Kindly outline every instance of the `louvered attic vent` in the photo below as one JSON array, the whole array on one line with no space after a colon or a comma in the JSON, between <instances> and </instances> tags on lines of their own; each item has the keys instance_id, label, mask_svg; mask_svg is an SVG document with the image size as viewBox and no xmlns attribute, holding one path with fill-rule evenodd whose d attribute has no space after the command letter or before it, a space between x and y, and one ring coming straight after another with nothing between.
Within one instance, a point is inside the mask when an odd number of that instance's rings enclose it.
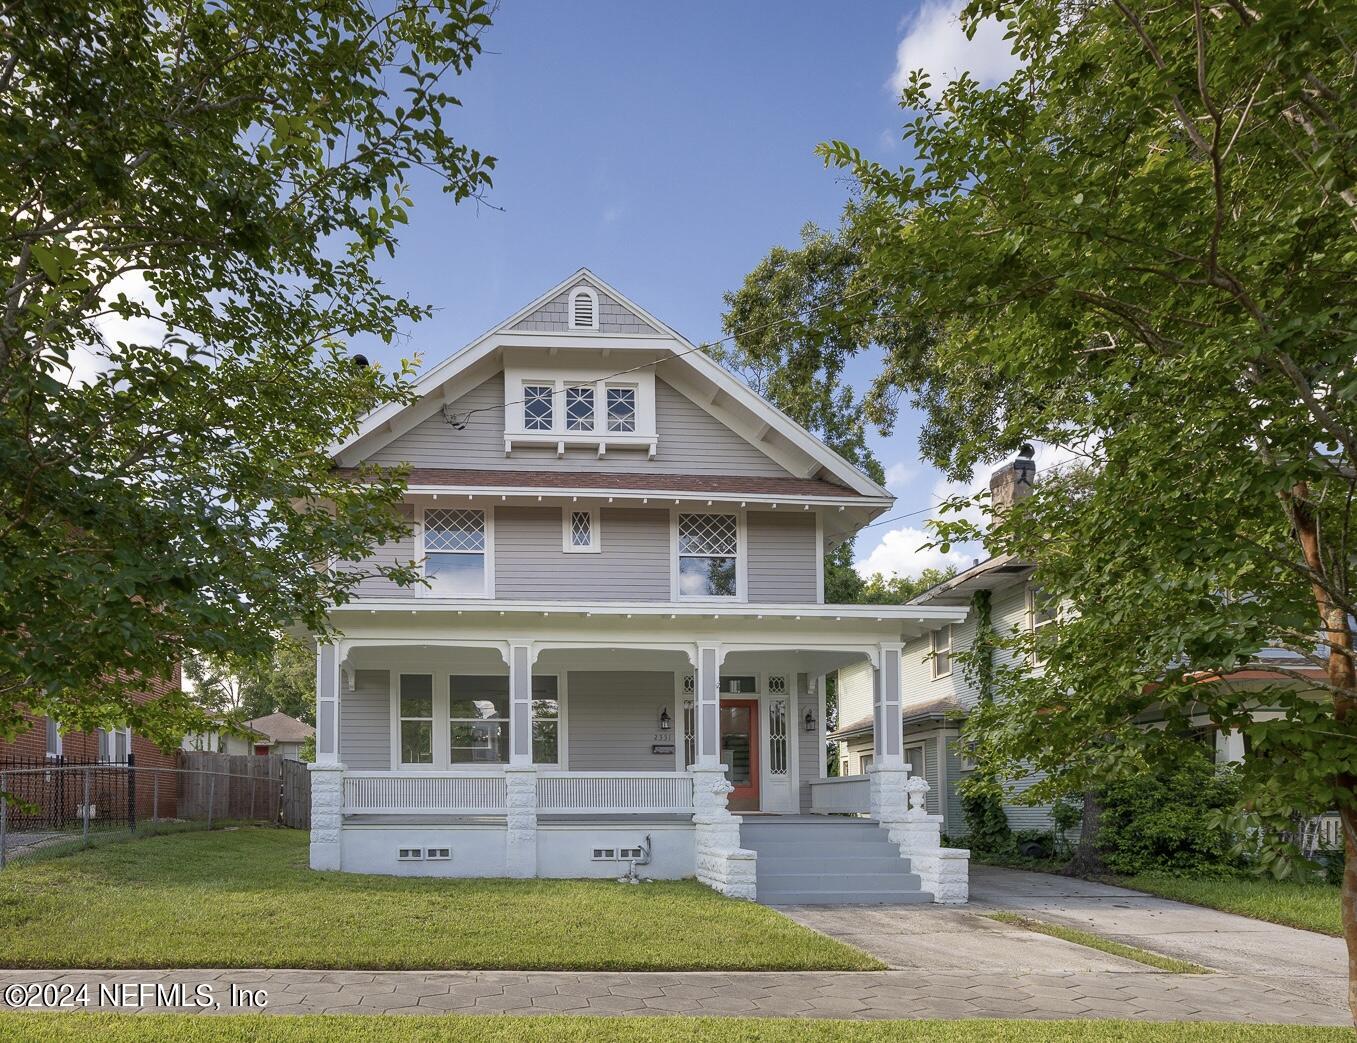
<instances>
[{"instance_id":1,"label":"louvered attic vent","mask_svg":"<svg viewBox=\"0 0 1357 1043\"><path fill-rule=\"evenodd\" d=\"M592 292L580 288L572 294L570 305L570 325L572 329L597 329L596 300Z\"/></svg>"}]
</instances>

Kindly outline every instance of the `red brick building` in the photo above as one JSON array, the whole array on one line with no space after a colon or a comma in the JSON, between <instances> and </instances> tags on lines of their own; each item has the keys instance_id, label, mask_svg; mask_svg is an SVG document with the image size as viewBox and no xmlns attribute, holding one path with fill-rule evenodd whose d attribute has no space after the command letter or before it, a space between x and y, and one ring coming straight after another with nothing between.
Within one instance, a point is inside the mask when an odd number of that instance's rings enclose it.
<instances>
[{"instance_id":1,"label":"red brick building","mask_svg":"<svg viewBox=\"0 0 1357 1043\"><path fill-rule=\"evenodd\" d=\"M178 767L177 752L164 753L155 743L127 729L90 732L65 732L55 720L35 714L24 714L30 726L11 741L0 739L0 771L6 772L7 790L37 810L25 812L11 810L11 821L17 824L64 826L71 819L79 820L84 798L83 773L69 769L92 764L90 804L104 816L123 818L128 814L128 752L132 754L135 776L133 783L137 818L175 817L177 776L168 770ZM178 665L169 680L153 680L134 699L140 704L180 688L182 681ZM35 771L47 767L66 770Z\"/></svg>"}]
</instances>

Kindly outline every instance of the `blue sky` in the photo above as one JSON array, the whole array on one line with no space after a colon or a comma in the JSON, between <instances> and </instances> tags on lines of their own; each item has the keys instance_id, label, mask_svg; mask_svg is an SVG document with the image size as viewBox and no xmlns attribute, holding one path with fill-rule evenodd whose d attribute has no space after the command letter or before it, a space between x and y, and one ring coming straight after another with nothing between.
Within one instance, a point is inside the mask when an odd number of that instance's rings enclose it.
<instances>
[{"instance_id":1,"label":"blue sky","mask_svg":"<svg viewBox=\"0 0 1357 1043\"><path fill-rule=\"evenodd\" d=\"M880 159L903 161L894 81L899 67L928 61L941 75L963 62L975 72L1003 65L1006 49L989 40L967 45L946 2L826 6L822 3L646 4L504 0L473 71L449 86L465 104L448 122L457 138L499 158L490 202L502 209L452 204L430 177L413 181L415 206L397 258L382 269L390 288L439 307L404 345L362 349L386 362L419 351L426 364L442 359L583 264L697 343L721 336L722 299L774 244L795 244L806 220L833 227L849 190L843 174L826 169L812 151L820 140L843 138ZM875 444L899 501L895 514L920 510L935 501L939 476L917 459L917 419L906 412L894 435ZM873 563L910 572L937 561L936 553L915 556L922 516L868 530L858 542L861 559L885 540ZM868 361L854 369L855 380L868 380L873 366Z\"/></svg>"}]
</instances>

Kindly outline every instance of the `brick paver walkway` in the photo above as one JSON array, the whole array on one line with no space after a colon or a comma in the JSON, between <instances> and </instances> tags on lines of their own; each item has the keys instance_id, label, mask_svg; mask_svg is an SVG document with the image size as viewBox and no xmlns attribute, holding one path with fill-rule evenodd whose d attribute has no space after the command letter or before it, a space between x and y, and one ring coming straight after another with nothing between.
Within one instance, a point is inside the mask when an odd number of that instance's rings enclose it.
<instances>
[{"instance_id":1,"label":"brick paver walkway","mask_svg":"<svg viewBox=\"0 0 1357 1043\"><path fill-rule=\"evenodd\" d=\"M1349 1023L1346 1009L1290 992L1284 984L1233 974L1179 975L1146 971L1039 973L929 971L748 973L629 973L234 970L133 971L0 971L0 996L14 983L83 983L89 985L87 1009L164 1010L188 1009L155 999L155 985L179 985L188 996L200 985L209 986L221 1012L249 1010L226 1003L232 987L263 991L272 1013L563 1013L605 1015L655 1015L664 1014L842 1017L862 1019L1007 1017L1012 1018L1131 1018L1155 1021L1185 1020L1244 1021L1343 1025ZM114 985L114 1003L102 1002L100 985Z\"/></svg>"}]
</instances>

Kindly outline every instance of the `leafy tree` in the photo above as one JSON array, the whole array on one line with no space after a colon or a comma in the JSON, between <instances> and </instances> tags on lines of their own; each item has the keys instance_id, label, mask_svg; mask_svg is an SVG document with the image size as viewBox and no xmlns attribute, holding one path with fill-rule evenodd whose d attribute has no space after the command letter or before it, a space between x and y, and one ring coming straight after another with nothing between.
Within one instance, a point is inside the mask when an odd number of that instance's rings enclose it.
<instances>
[{"instance_id":1,"label":"leafy tree","mask_svg":"<svg viewBox=\"0 0 1357 1043\"><path fill-rule=\"evenodd\" d=\"M280 711L310 724L315 725L315 654L309 645L291 636L283 636L264 658L248 659L232 653L196 657L185 664L185 672L192 683L196 701L209 715L240 723Z\"/></svg>"},{"instance_id":2,"label":"leafy tree","mask_svg":"<svg viewBox=\"0 0 1357 1043\"><path fill-rule=\"evenodd\" d=\"M0 582L0 736L21 729L23 705L77 728L124 723L168 743L197 722L198 709L184 696L137 707L128 692L193 654L265 656L284 626L295 623L325 633L327 606L346 599L361 575L332 567L399 533L397 474L358 483L331 470L326 447L354 430L362 414L409 396L408 365L389 375L348 362L346 340L374 335L387 342L429 309L388 293L374 274L376 256L393 253L410 205L405 182L414 168L435 173L455 201L486 189L494 160L452 139L443 120L456 101L440 83L469 66L489 19L483 0L399 0L378 10L356 0L262 0L246 5L85 0L56 4L19 0L0 11L0 131L8 151L0 175ZM416 572L407 563L376 567L399 583L415 582Z\"/></svg>"},{"instance_id":3,"label":"leafy tree","mask_svg":"<svg viewBox=\"0 0 1357 1043\"><path fill-rule=\"evenodd\" d=\"M957 478L1035 438L1069 450L1077 462L1047 472L1034 495L1006 514L987 536L991 549L1037 562L1039 586L1068 607L1037 649L1030 633L995 635L1011 652L993 672L994 701L977 707L966 726L982 766L996 785L1036 768L1052 774L1029 795L1039 801L1173 765L1178 736L1194 714L1244 734L1252 749L1241 770L1241 800L1278 836L1296 816L1339 808L1348 852L1341 899L1357 1015L1357 694L1352 507L1357 491L1357 95L1353 56L1357 7L1348 2L1076 2L973 0L963 18L1005 17L1023 69L991 90L964 76L933 98L925 76L915 73L902 95L910 168L888 169L841 142L821 146L829 162L852 170L863 196L847 217L862 254L853 284L890 286L889 305L903 328L929 328L931 337L884 343L882 372L865 407L884 422L901 394L910 394L928 416L922 444L931 460ZM940 527L941 541L982 535L956 520ZM1265 668L1243 681L1236 672L1266 656ZM1251 719L1258 704L1280 711L1274 720Z\"/></svg>"},{"instance_id":4,"label":"leafy tree","mask_svg":"<svg viewBox=\"0 0 1357 1043\"><path fill-rule=\"evenodd\" d=\"M957 572L955 565L942 568L925 568L918 577L892 576L877 573L865 582L858 599L861 603L874 604L905 604L931 588L953 577Z\"/></svg>"}]
</instances>

